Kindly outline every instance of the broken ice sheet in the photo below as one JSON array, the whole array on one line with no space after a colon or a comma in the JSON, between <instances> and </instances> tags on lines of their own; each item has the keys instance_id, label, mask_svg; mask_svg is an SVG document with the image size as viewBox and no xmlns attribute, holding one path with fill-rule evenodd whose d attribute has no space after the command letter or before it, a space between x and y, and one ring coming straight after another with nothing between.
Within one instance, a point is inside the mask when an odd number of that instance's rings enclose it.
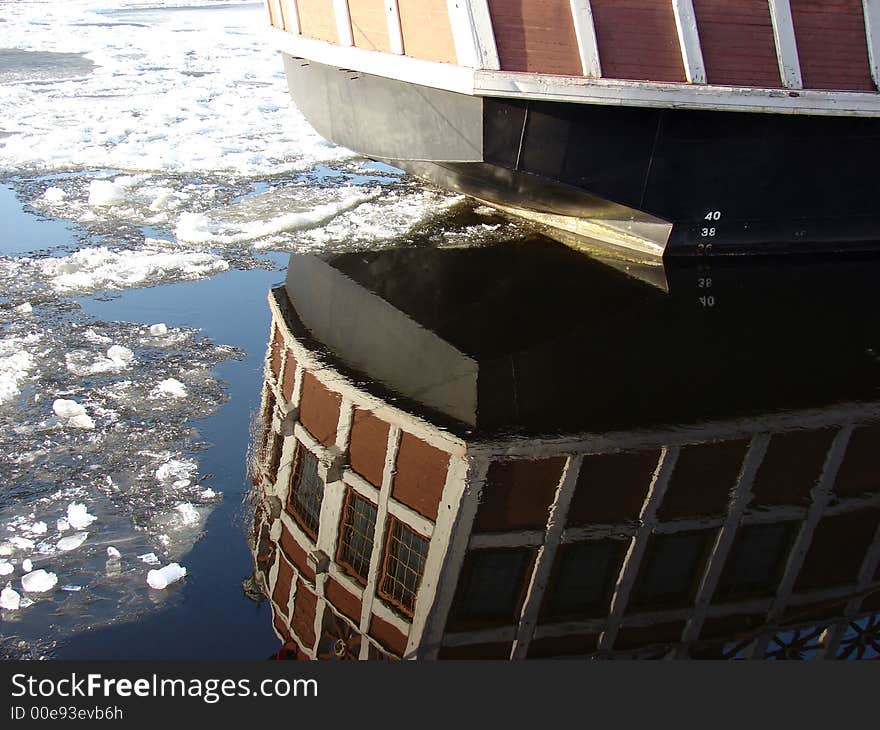
<instances>
[{"instance_id":1,"label":"broken ice sheet","mask_svg":"<svg viewBox=\"0 0 880 730\"><path fill-rule=\"evenodd\" d=\"M21 562L27 558L59 581L51 591L27 592L18 586L18 638L32 644L43 639L54 642L84 630L147 613L180 592L152 592L145 584L144 565L134 556L155 553L157 565L182 560L202 533L201 528L216 500L201 496L205 490L198 477L200 444L191 424L213 413L227 398L224 386L213 377L213 368L238 352L209 342L193 329L166 327L160 337L150 333L151 324L97 321L75 308L50 300L35 308L26 320L8 310L0 310L0 338L10 349L26 347L34 365L21 385L21 393L0 407L0 478L0 558L14 570L6 577L19 579ZM156 384L173 377L187 387L188 398L149 398ZM94 417L95 430L56 427L79 414ZM69 353L79 353L77 363L87 365L116 360L114 366L72 370L66 366ZM60 407L66 419L53 410L54 401L69 401ZM108 561L108 547L114 547L121 555ZM80 591L63 591L59 586L80 586ZM177 517L175 524L159 520L170 515ZM178 505L191 505L192 510L177 510Z\"/></svg>"}]
</instances>

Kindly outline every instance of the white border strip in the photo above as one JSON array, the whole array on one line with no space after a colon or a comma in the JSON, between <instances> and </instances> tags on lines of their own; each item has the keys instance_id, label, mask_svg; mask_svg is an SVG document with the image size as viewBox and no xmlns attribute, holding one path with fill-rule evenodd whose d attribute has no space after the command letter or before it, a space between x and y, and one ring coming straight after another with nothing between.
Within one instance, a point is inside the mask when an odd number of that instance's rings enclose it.
<instances>
[{"instance_id":1,"label":"white border strip","mask_svg":"<svg viewBox=\"0 0 880 730\"><path fill-rule=\"evenodd\" d=\"M880 0L862 0L870 69L872 78L874 82L875 87L880 87Z\"/></svg>"},{"instance_id":2,"label":"white border strip","mask_svg":"<svg viewBox=\"0 0 880 730\"><path fill-rule=\"evenodd\" d=\"M602 74L600 58L594 20L591 7L590 0L570 0L571 12L575 30L584 77L593 78L601 78Z\"/></svg>"},{"instance_id":3,"label":"white border strip","mask_svg":"<svg viewBox=\"0 0 880 730\"><path fill-rule=\"evenodd\" d=\"M404 54L403 36L398 3L397 0L385 0L385 10L390 49L393 54L400 55Z\"/></svg>"},{"instance_id":4,"label":"white border strip","mask_svg":"<svg viewBox=\"0 0 880 730\"><path fill-rule=\"evenodd\" d=\"M351 20L348 4L348 0L333 0L333 5L339 45L344 46L353 46L354 44Z\"/></svg>"},{"instance_id":5,"label":"white border strip","mask_svg":"<svg viewBox=\"0 0 880 730\"><path fill-rule=\"evenodd\" d=\"M472 95L607 105L777 113L880 117L880 94L873 92L843 92L816 90L801 91L704 85L692 85L556 76L475 69L350 47L343 47L269 28L267 32L279 50L289 55L340 68L345 68L421 85Z\"/></svg>"},{"instance_id":6,"label":"white border strip","mask_svg":"<svg viewBox=\"0 0 880 730\"><path fill-rule=\"evenodd\" d=\"M447 0L447 10L459 65L477 68L500 70L500 65L491 18L487 0Z\"/></svg>"},{"instance_id":7,"label":"white border strip","mask_svg":"<svg viewBox=\"0 0 880 730\"><path fill-rule=\"evenodd\" d=\"M286 20L290 27L285 28L287 31L298 35L301 31L299 21L297 0L280 0L280 4L282 7L283 18Z\"/></svg>"},{"instance_id":8,"label":"white border strip","mask_svg":"<svg viewBox=\"0 0 880 730\"><path fill-rule=\"evenodd\" d=\"M697 22L692 0L673 0L672 2L683 62L688 82L694 84L705 84L707 79Z\"/></svg>"},{"instance_id":9,"label":"white border strip","mask_svg":"<svg viewBox=\"0 0 880 730\"><path fill-rule=\"evenodd\" d=\"M802 89L803 85L791 8L789 0L769 0L769 7L772 24L781 80L785 87L795 89Z\"/></svg>"}]
</instances>

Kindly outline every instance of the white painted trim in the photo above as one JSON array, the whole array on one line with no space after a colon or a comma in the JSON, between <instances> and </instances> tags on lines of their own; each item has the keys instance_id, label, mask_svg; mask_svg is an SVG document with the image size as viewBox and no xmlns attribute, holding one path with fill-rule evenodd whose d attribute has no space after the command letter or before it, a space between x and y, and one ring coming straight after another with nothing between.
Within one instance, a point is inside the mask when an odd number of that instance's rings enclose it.
<instances>
[{"instance_id":1,"label":"white painted trim","mask_svg":"<svg viewBox=\"0 0 880 730\"><path fill-rule=\"evenodd\" d=\"M318 40L298 36L270 27L267 32L277 49L289 55L340 68L344 68L395 79L415 84L445 89L461 93L472 94L474 89L473 85L474 69L443 63L352 47L344 47Z\"/></svg>"},{"instance_id":2,"label":"white painted trim","mask_svg":"<svg viewBox=\"0 0 880 730\"><path fill-rule=\"evenodd\" d=\"M333 7L336 24L338 41L340 46L354 46L353 35L348 0L333 0Z\"/></svg>"},{"instance_id":3,"label":"white painted trim","mask_svg":"<svg viewBox=\"0 0 880 730\"><path fill-rule=\"evenodd\" d=\"M390 514L409 527L421 536L430 540L433 534L434 528L434 523L414 510L390 497L388 503L388 510Z\"/></svg>"},{"instance_id":4,"label":"white painted trim","mask_svg":"<svg viewBox=\"0 0 880 730\"><path fill-rule=\"evenodd\" d=\"M811 491L811 504L789 554L789 558L772 604L767 614L768 630L756 639L751 649L750 658L755 659L763 658L767 647L775 634L774 625L784 617L785 611L791 602L793 590L812 541L814 533L833 495L833 488L836 476L845 454L853 428L849 426L841 429L835 436L827 452L822 474L816 486Z\"/></svg>"},{"instance_id":5,"label":"white painted trim","mask_svg":"<svg viewBox=\"0 0 880 730\"><path fill-rule=\"evenodd\" d=\"M880 0L862 0L869 62L872 77L875 87L880 88Z\"/></svg>"},{"instance_id":6,"label":"white painted trim","mask_svg":"<svg viewBox=\"0 0 880 730\"><path fill-rule=\"evenodd\" d=\"M546 534L543 546L539 549L523 605L515 639L511 653L511 659L525 659L536 627L558 548L563 534L570 506L576 487L583 457L573 456L567 460L549 512Z\"/></svg>"},{"instance_id":7,"label":"white painted trim","mask_svg":"<svg viewBox=\"0 0 880 730\"><path fill-rule=\"evenodd\" d=\"M602 652L611 651L614 644L629 602L631 592L638 577L641 561L646 550L658 510L662 502L680 452L677 448L669 448L662 451L640 514L641 525L631 543L623 562L613 594L608 617L598 642L598 650Z\"/></svg>"},{"instance_id":8,"label":"white painted trim","mask_svg":"<svg viewBox=\"0 0 880 730\"><path fill-rule=\"evenodd\" d=\"M364 634L368 633L370 620L376 604L381 603L376 594L384 549L386 527L388 512L388 503L394 476L395 465L400 442L401 432L399 428L392 426L389 430L384 462L382 485L378 501L373 543L362 607L360 626L360 632Z\"/></svg>"},{"instance_id":9,"label":"white painted trim","mask_svg":"<svg viewBox=\"0 0 880 730\"><path fill-rule=\"evenodd\" d=\"M458 64L462 66L498 70L500 65L491 17L488 6L487 0L447 0L447 8Z\"/></svg>"},{"instance_id":10,"label":"white painted trim","mask_svg":"<svg viewBox=\"0 0 880 730\"><path fill-rule=\"evenodd\" d=\"M681 84L556 76L474 69L349 47L342 47L270 28L266 32L279 50L290 55L337 67L350 69L416 84L472 95L607 105L815 115L880 116L880 95L876 92L846 92L815 90L791 90L692 84Z\"/></svg>"},{"instance_id":11,"label":"white painted trim","mask_svg":"<svg viewBox=\"0 0 880 730\"><path fill-rule=\"evenodd\" d=\"M405 635L409 634L411 626L409 622L388 606L380 598L376 597L372 604L372 613L387 623L392 625Z\"/></svg>"},{"instance_id":12,"label":"white painted trim","mask_svg":"<svg viewBox=\"0 0 880 730\"><path fill-rule=\"evenodd\" d=\"M518 531L476 534L471 536L468 545L469 550L525 547L538 547L544 543L544 530L529 530L527 531Z\"/></svg>"},{"instance_id":13,"label":"white painted trim","mask_svg":"<svg viewBox=\"0 0 880 730\"><path fill-rule=\"evenodd\" d=\"M515 640L516 632L516 627L506 626L501 628L492 628L463 632L447 633L443 638L443 647L456 647L474 644L507 642Z\"/></svg>"},{"instance_id":14,"label":"white painted trim","mask_svg":"<svg viewBox=\"0 0 880 730\"><path fill-rule=\"evenodd\" d=\"M768 0L781 81L786 88L797 89L802 89L803 85L793 20L789 0Z\"/></svg>"},{"instance_id":15,"label":"white painted trim","mask_svg":"<svg viewBox=\"0 0 880 730\"><path fill-rule=\"evenodd\" d=\"M570 0L571 13L578 45L580 59L584 76L590 78L602 78L601 63L590 0Z\"/></svg>"},{"instance_id":16,"label":"white painted trim","mask_svg":"<svg viewBox=\"0 0 880 730\"><path fill-rule=\"evenodd\" d=\"M574 434L558 438L536 439L524 444L524 439L488 441L470 444L468 454L492 456L501 452L508 458L521 457L540 458L572 453L603 454L618 451L657 449L672 445L684 445L740 438L750 438L757 432L776 432L813 429L842 426L858 420L872 421L880 418L880 404L841 404L828 410L808 409L747 419L700 423L699 428L651 431L629 431Z\"/></svg>"},{"instance_id":17,"label":"white painted trim","mask_svg":"<svg viewBox=\"0 0 880 730\"><path fill-rule=\"evenodd\" d=\"M297 0L280 0L281 5L284 6L285 13L284 15L290 23L290 27L286 29L289 32L298 35L301 31L299 20Z\"/></svg>"},{"instance_id":18,"label":"white painted trim","mask_svg":"<svg viewBox=\"0 0 880 730\"><path fill-rule=\"evenodd\" d=\"M448 615L454 599L481 493L490 463L490 459L480 458L468 460L462 459L451 462L435 526L435 536L431 543L425 565L425 571L414 611L413 626L407 649L408 657L418 652L418 659L435 659L444 636Z\"/></svg>"},{"instance_id":19,"label":"white painted trim","mask_svg":"<svg viewBox=\"0 0 880 730\"><path fill-rule=\"evenodd\" d=\"M743 514L751 499L751 488L759 467L765 456L770 440L769 434L758 434L753 439L744 460L733 497L729 504L727 517L717 536L698 589L693 612L686 625L682 635L683 646L678 656L686 659L686 645L698 639L709 608L710 603L727 560Z\"/></svg>"},{"instance_id":20,"label":"white painted trim","mask_svg":"<svg viewBox=\"0 0 880 730\"><path fill-rule=\"evenodd\" d=\"M741 87L672 84L604 79L588 80L578 77L564 77L508 72L476 71L474 75L474 94L484 96L612 105L775 113L831 115L880 116L880 95L874 92L844 92L809 90L795 91Z\"/></svg>"},{"instance_id":21,"label":"white painted trim","mask_svg":"<svg viewBox=\"0 0 880 730\"><path fill-rule=\"evenodd\" d=\"M360 495L377 504L380 496L380 490L349 468L344 471L342 481Z\"/></svg>"},{"instance_id":22,"label":"white painted trim","mask_svg":"<svg viewBox=\"0 0 880 730\"><path fill-rule=\"evenodd\" d=\"M694 84L705 84L707 79L698 26L692 0L673 0L672 2L682 58L688 82Z\"/></svg>"},{"instance_id":23,"label":"white painted trim","mask_svg":"<svg viewBox=\"0 0 880 730\"><path fill-rule=\"evenodd\" d=\"M384 4L386 16L387 28L391 53L398 55L402 55L404 50L402 30L398 4L397 0L385 0Z\"/></svg>"}]
</instances>

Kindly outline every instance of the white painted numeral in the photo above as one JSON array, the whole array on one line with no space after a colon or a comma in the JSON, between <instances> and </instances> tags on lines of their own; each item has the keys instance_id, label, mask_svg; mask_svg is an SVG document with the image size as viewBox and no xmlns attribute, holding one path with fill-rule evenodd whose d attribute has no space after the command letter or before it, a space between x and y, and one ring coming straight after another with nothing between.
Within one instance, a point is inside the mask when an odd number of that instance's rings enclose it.
<instances>
[{"instance_id":1,"label":"white painted numeral","mask_svg":"<svg viewBox=\"0 0 880 730\"><path fill-rule=\"evenodd\" d=\"M722 215L721 211L709 211L704 218L704 220L711 221L718 221L721 219Z\"/></svg>"}]
</instances>

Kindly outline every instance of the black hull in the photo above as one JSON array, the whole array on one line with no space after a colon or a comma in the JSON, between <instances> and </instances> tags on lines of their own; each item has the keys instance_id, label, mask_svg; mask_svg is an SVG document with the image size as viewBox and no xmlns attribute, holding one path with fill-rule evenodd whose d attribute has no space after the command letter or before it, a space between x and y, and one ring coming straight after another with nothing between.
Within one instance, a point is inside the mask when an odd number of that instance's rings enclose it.
<instances>
[{"instance_id":1,"label":"black hull","mask_svg":"<svg viewBox=\"0 0 880 730\"><path fill-rule=\"evenodd\" d=\"M388 161L440 186L529 214L596 221L617 231L633 231L653 239L658 251L668 256L739 254L820 253L880 250L880 214L875 177L880 167L880 119L643 108L479 98L325 66L284 56L289 85L297 105L320 134L367 156Z\"/></svg>"}]
</instances>

